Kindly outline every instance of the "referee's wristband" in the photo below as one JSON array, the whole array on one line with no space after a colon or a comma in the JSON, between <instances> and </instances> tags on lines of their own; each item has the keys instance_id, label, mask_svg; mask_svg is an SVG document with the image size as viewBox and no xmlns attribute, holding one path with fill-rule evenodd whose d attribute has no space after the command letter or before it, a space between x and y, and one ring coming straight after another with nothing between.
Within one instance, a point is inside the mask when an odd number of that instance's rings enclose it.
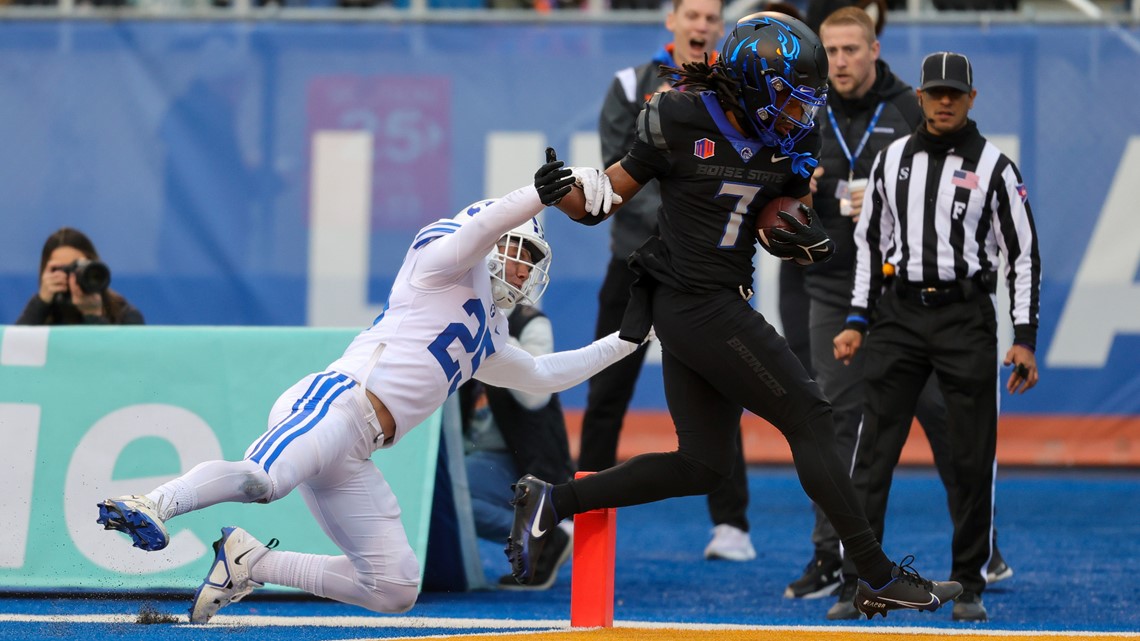
<instances>
[{"instance_id":1,"label":"referee's wristband","mask_svg":"<svg viewBox=\"0 0 1140 641\"><path fill-rule=\"evenodd\" d=\"M864 317L856 314L850 314L845 320L843 328L846 329L852 329L864 333L867 331L869 324L868 320Z\"/></svg>"}]
</instances>

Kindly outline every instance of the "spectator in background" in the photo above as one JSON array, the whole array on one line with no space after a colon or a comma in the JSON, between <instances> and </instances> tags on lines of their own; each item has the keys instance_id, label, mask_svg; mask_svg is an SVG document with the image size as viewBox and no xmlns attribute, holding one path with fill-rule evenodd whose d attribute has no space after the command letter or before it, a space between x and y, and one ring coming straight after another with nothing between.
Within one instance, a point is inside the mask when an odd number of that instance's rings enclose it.
<instances>
[{"instance_id":1,"label":"spectator in background","mask_svg":"<svg viewBox=\"0 0 1140 641\"><path fill-rule=\"evenodd\" d=\"M100 261L99 255L89 237L76 229L64 227L51 234L45 242L41 254L38 293L32 296L15 324L20 325L69 325L144 324L143 315L120 294L109 288L110 272Z\"/></svg>"},{"instance_id":2,"label":"spectator in background","mask_svg":"<svg viewBox=\"0 0 1140 641\"><path fill-rule=\"evenodd\" d=\"M621 159L633 145L637 131L636 121L646 101L657 92L672 90L672 80L659 77L661 65L679 68L684 64L702 61L709 53L715 58L716 46L723 35L722 0L673 0L672 10L666 15L665 26L674 37L647 63L618 71L604 100L598 123L604 166L609 166ZM591 379L582 426L579 469L599 472L615 466L620 433L647 350L645 346ZM597 337L619 329L635 277L626 262L629 255L657 231L657 213L662 201L659 184L653 179L612 220L610 230L611 257L598 296ZM749 536L747 472L739 433L735 468L729 479L707 497L713 525L713 537L704 552L705 558L746 561L756 558Z\"/></svg>"},{"instance_id":3,"label":"spectator in background","mask_svg":"<svg viewBox=\"0 0 1140 641\"><path fill-rule=\"evenodd\" d=\"M1025 393L1039 381L1035 352L1040 300L1041 264L1028 191L1015 164L981 134L969 115L977 93L969 60L959 53L937 52L924 58L918 95L925 122L911 135L894 141L876 155L855 236L856 258L849 312L842 331L834 338L834 357L848 362L863 348L866 374L863 428L857 446L852 480L876 534L882 537L890 485L923 386L935 372L949 412L951 456L956 486L949 493L953 522L951 578L964 587L951 613L955 621L985 621L988 616L981 598L987 579L985 569L992 556L993 507L999 388L996 287L1001 255L1005 258L1015 342L1005 355L1003 364L1015 367L1005 384L1010 393ZM883 273L884 262L896 266L889 278Z\"/></svg>"},{"instance_id":4,"label":"spectator in background","mask_svg":"<svg viewBox=\"0 0 1140 641\"><path fill-rule=\"evenodd\" d=\"M558 394L532 393L488 385L473 379L458 390L465 439L466 465L477 536L484 539L502 541L509 536L513 517L511 484L524 473L541 474L565 483L573 477L573 469L563 413ZM551 321L537 307L517 304L510 313L508 322L509 342L537 357L555 351ZM566 521L551 533L552 539L540 555L534 581L521 585L508 573L498 579L498 589L517 590L545 590L555 582L559 569L569 557L571 550L570 522Z\"/></svg>"}]
</instances>

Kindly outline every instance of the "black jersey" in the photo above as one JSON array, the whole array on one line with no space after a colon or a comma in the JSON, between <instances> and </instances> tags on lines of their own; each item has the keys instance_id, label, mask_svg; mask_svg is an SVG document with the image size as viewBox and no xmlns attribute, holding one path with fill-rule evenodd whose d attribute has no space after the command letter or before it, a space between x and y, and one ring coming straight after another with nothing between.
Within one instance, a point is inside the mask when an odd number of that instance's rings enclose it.
<instances>
[{"instance_id":1,"label":"black jersey","mask_svg":"<svg viewBox=\"0 0 1140 641\"><path fill-rule=\"evenodd\" d=\"M812 169L804 161L818 155L820 140L815 134L806 137L788 154L739 133L729 122L713 91L655 93L639 116L637 140L620 164L640 184L657 177L663 198L659 218L660 236L664 245L663 263L649 268L657 279L687 292L751 286L756 243L755 218L766 203L779 196L802 197L810 192L809 178Z\"/></svg>"}]
</instances>

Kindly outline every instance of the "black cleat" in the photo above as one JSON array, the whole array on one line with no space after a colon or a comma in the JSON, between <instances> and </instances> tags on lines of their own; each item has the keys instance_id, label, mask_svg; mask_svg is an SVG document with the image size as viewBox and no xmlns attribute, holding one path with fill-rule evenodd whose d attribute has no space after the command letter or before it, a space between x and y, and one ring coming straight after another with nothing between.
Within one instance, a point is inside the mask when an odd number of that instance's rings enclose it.
<instances>
[{"instance_id":1,"label":"black cleat","mask_svg":"<svg viewBox=\"0 0 1140 641\"><path fill-rule=\"evenodd\" d=\"M551 491L553 486L527 473L512 486L515 493L511 503L514 507L514 519L505 552L511 565L511 572L518 583L525 585L531 583L534 577L537 563L548 540L550 531L556 527L559 520L551 503Z\"/></svg>"},{"instance_id":2,"label":"black cleat","mask_svg":"<svg viewBox=\"0 0 1140 641\"><path fill-rule=\"evenodd\" d=\"M913 609L923 611L933 611L957 597L964 590L958 582L951 581L939 582L925 579L916 572L910 564L914 559L913 555L907 555L901 564L896 564L892 569L892 579L881 588L875 589L863 580L859 579L854 603L857 610L866 615L869 619L878 613L886 617L888 611L899 609Z\"/></svg>"},{"instance_id":3,"label":"black cleat","mask_svg":"<svg viewBox=\"0 0 1140 641\"><path fill-rule=\"evenodd\" d=\"M521 585L512 574L506 574L499 579L497 588L501 590L526 591L536 591L547 590L555 583L559 570L569 558L573 549L573 537L560 527L554 527L546 538L549 538L538 557L533 577L529 583Z\"/></svg>"},{"instance_id":4,"label":"black cleat","mask_svg":"<svg viewBox=\"0 0 1140 641\"><path fill-rule=\"evenodd\" d=\"M809 561L801 577L787 586L784 594L785 598L816 599L833 595L837 593L840 587L842 572L842 561L837 558L816 555Z\"/></svg>"}]
</instances>

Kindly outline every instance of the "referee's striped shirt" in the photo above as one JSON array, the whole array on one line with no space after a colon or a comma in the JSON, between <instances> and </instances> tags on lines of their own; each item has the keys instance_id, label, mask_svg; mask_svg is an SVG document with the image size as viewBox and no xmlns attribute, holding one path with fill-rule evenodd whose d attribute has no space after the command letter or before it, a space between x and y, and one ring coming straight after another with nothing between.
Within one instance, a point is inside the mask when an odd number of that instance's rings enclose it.
<instances>
[{"instance_id":1,"label":"referee's striped shirt","mask_svg":"<svg viewBox=\"0 0 1140 641\"><path fill-rule=\"evenodd\" d=\"M851 305L852 316L868 319L882 288L884 262L894 264L896 277L916 287L946 286L953 281L970 278L982 271L995 271L999 264L999 252L1005 256L1015 342L1035 349L1038 322L1041 270L1036 232L1025 186L1016 165L979 134L942 156L926 153L913 134L893 142L875 157L862 214L854 232L857 255Z\"/></svg>"}]
</instances>

